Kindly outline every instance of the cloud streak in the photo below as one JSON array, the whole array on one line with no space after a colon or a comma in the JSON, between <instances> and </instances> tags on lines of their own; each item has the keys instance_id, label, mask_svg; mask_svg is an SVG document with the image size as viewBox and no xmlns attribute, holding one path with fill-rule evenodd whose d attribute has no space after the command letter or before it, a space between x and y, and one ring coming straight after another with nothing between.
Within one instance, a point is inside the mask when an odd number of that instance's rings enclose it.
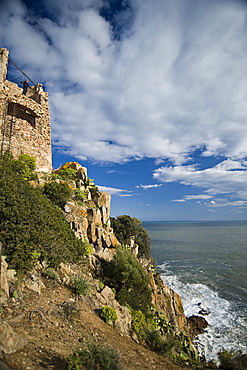
<instances>
[{"instance_id":1,"label":"cloud streak","mask_svg":"<svg viewBox=\"0 0 247 370\"><path fill-rule=\"evenodd\" d=\"M143 184L136 186L136 188L141 188L145 190L155 188L162 186L162 184L158 184L146 185L141 185Z\"/></svg>"},{"instance_id":2,"label":"cloud streak","mask_svg":"<svg viewBox=\"0 0 247 370\"><path fill-rule=\"evenodd\" d=\"M110 194L110 195L125 196L133 196L132 192L127 190L115 188L109 187L98 185L97 186L100 192L106 192Z\"/></svg>"}]
</instances>

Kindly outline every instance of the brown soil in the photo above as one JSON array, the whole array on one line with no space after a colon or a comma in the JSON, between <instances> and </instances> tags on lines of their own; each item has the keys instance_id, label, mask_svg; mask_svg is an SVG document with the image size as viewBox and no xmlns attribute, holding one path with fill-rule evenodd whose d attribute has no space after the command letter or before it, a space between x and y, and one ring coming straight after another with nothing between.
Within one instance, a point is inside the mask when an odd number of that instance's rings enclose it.
<instances>
[{"instance_id":1,"label":"brown soil","mask_svg":"<svg viewBox=\"0 0 247 370\"><path fill-rule=\"evenodd\" d=\"M35 370L48 369L67 370L66 356L71 355L75 349L83 347L84 341L90 338L97 342L102 342L112 348L116 349L119 355L122 367L126 370L149 370L153 369L162 370L176 370L183 369L178 365L174 364L167 359L151 351L114 329L110 326L102 321L97 315L85 302L84 298L77 298L70 289L57 283L53 280L49 279L45 281L46 288L40 295L29 291L24 293L22 299L18 302L13 302L4 310L3 319L10 324L17 333L27 339L27 345L21 350L9 355L4 355L3 361L13 370Z\"/></svg>"}]
</instances>

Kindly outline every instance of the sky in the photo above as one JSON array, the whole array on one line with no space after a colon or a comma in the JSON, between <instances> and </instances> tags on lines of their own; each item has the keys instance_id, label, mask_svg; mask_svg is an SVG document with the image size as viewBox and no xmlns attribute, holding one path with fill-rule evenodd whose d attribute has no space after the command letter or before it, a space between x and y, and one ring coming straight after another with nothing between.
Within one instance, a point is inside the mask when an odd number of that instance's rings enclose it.
<instances>
[{"instance_id":1,"label":"sky","mask_svg":"<svg viewBox=\"0 0 247 370\"><path fill-rule=\"evenodd\" d=\"M53 167L57 168L68 161L76 161L88 169L89 176L102 191L112 194L111 209L112 218L124 214L146 221L239 220L247 220L247 1L241 0L23 0L2 0L0 4L0 46L10 50L10 58L36 83L42 83L49 94L53 156ZM19 82L24 78L9 66L9 78Z\"/></svg>"}]
</instances>

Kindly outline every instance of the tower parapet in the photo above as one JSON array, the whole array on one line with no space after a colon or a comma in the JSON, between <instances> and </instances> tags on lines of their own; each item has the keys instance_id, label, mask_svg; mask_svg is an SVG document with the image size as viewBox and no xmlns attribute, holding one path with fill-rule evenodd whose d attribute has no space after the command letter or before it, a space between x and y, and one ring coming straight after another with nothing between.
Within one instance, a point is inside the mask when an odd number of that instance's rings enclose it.
<instances>
[{"instance_id":1,"label":"tower parapet","mask_svg":"<svg viewBox=\"0 0 247 370\"><path fill-rule=\"evenodd\" d=\"M50 129L50 117L48 103L48 93L44 92L41 85L30 86L25 95L22 88L18 87L16 83L11 82L6 79L8 64L8 50L0 48L0 145L1 155L8 149L12 152L14 158L18 158L22 154L28 154L35 157L38 171L51 172L52 168L51 134Z\"/></svg>"}]
</instances>

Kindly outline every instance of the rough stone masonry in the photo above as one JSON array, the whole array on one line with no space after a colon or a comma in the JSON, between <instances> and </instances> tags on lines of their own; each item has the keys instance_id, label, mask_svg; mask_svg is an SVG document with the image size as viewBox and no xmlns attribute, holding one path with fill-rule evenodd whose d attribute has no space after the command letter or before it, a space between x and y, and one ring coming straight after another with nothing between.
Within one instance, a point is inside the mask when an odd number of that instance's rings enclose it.
<instances>
[{"instance_id":1,"label":"rough stone masonry","mask_svg":"<svg viewBox=\"0 0 247 370\"><path fill-rule=\"evenodd\" d=\"M37 170L43 172L51 172L52 168L51 136L50 132L50 117L48 105L48 93L44 92L40 84L29 87L26 95L23 94L23 90L16 84L11 82L6 79L8 64L8 50L4 48L0 48L0 146L1 155L8 149L12 152L14 158L18 158L22 154L27 154L36 157Z\"/></svg>"}]
</instances>

